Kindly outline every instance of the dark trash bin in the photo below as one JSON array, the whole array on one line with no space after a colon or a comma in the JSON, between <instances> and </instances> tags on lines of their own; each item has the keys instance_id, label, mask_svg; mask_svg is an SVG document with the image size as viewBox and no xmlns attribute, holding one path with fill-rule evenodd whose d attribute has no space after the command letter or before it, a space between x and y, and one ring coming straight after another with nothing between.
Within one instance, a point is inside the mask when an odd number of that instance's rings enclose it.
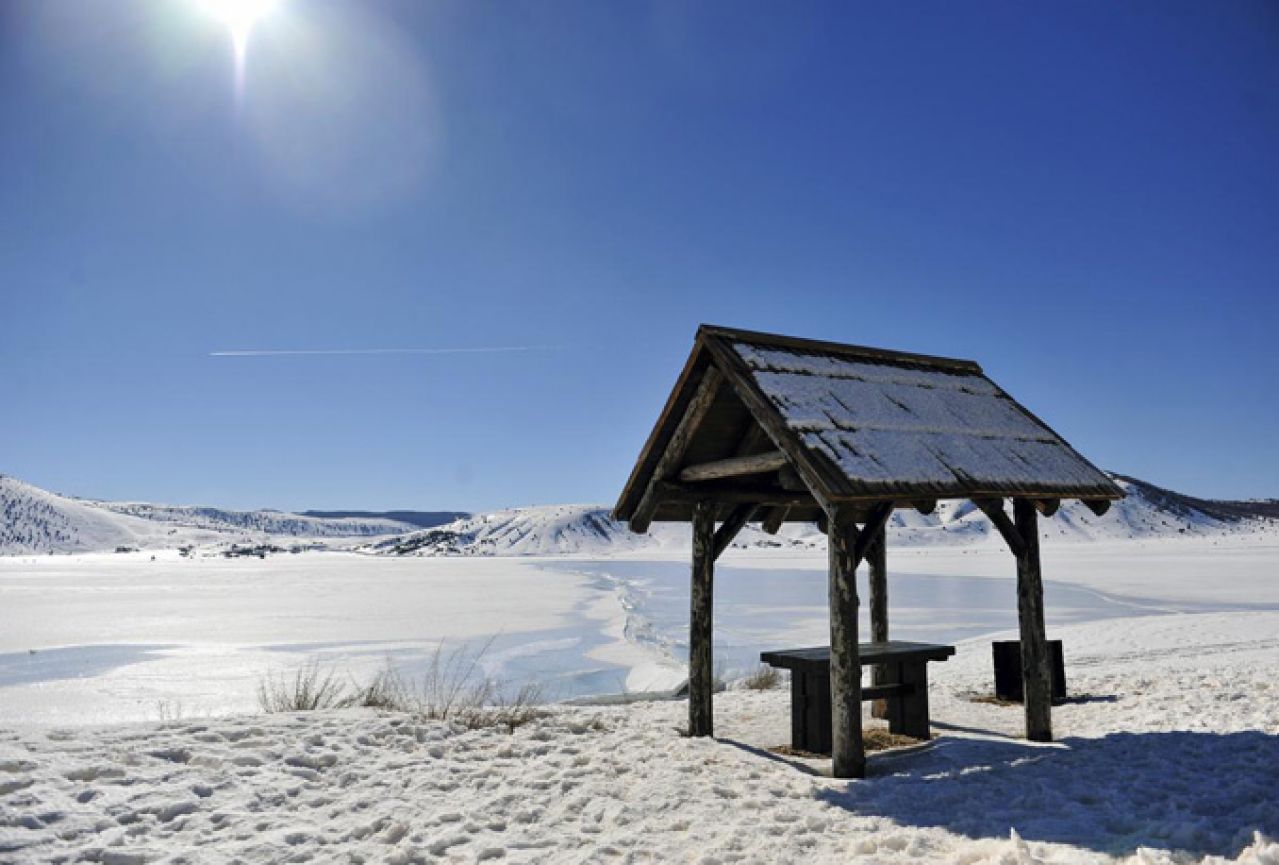
<instances>
[{"instance_id":1,"label":"dark trash bin","mask_svg":"<svg viewBox=\"0 0 1279 865\"><path fill-rule=\"evenodd\" d=\"M994 641L992 645L995 677L995 692L998 699L1014 702L1023 702L1023 685L1021 665L1020 641ZM1051 678L1051 700L1054 705L1064 703L1067 698L1062 640L1049 640L1048 644Z\"/></svg>"}]
</instances>

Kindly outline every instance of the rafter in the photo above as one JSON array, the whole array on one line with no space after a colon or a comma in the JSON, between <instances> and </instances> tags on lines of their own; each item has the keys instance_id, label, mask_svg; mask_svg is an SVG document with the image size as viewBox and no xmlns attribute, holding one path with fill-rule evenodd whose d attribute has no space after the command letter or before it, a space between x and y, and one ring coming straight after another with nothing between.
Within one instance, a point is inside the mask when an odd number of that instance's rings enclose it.
<instances>
[{"instance_id":1,"label":"rafter","mask_svg":"<svg viewBox=\"0 0 1279 865\"><path fill-rule=\"evenodd\" d=\"M644 493L629 521L632 532L643 533L647 530L661 500L657 493L658 488L675 470L682 461L693 436L700 426L719 391L723 377L713 365L706 370L698 387L653 471Z\"/></svg>"}]
</instances>

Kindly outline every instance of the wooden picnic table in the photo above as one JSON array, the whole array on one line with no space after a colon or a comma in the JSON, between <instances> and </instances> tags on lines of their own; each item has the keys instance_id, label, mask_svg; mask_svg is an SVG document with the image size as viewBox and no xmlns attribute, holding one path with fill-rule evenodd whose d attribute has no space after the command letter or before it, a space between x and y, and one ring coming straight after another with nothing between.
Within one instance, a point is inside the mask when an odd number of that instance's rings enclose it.
<instances>
[{"instance_id":1,"label":"wooden picnic table","mask_svg":"<svg viewBox=\"0 0 1279 865\"><path fill-rule=\"evenodd\" d=\"M927 664L931 661L944 661L956 653L954 646L900 641L858 644L861 666L882 666L885 670L881 682L861 689L862 700L886 700L890 732L922 739L930 739L927 675ZM761 653L761 661L771 666L790 670L792 674L792 747L814 753L828 754L832 749L830 666L830 647L814 647Z\"/></svg>"}]
</instances>

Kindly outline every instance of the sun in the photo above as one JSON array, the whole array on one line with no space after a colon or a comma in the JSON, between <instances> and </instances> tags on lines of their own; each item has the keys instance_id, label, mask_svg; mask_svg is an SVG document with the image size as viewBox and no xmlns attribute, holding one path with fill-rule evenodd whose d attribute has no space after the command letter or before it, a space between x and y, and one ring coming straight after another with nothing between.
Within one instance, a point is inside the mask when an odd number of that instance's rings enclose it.
<instances>
[{"instance_id":1,"label":"sun","mask_svg":"<svg viewBox=\"0 0 1279 865\"><path fill-rule=\"evenodd\" d=\"M249 37L253 27L279 4L279 0L200 0L205 10L222 21L229 31L232 39L237 68L237 78L242 74Z\"/></svg>"}]
</instances>

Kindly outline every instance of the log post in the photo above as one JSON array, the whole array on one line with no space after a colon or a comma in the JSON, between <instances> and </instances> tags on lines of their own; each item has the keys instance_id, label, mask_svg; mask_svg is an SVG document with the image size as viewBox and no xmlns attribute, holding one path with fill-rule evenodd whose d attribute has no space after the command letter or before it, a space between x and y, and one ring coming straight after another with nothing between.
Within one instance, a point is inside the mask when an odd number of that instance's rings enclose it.
<instances>
[{"instance_id":1,"label":"log post","mask_svg":"<svg viewBox=\"0 0 1279 865\"><path fill-rule=\"evenodd\" d=\"M688 691L689 695L689 736L713 736L713 663L712 644L713 622L713 590L715 507L713 503L702 501L694 505L692 517L692 552Z\"/></svg>"},{"instance_id":2,"label":"log post","mask_svg":"<svg viewBox=\"0 0 1279 865\"><path fill-rule=\"evenodd\" d=\"M887 573L886 550L886 529L880 529L869 549L867 558L868 568L869 602L871 641L877 643L888 642L889 635ZM872 685L886 684L891 680L888 665L875 665L872 670ZM886 718L888 711L888 700L875 700L872 707L872 715L877 718Z\"/></svg>"},{"instance_id":3,"label":"log post","mask_svg":"<svg viewBox=\"0 0 1279 865\"><path fill-rule=\"evenodd\" d=\"M866 772L861 716L861 674L858 639L858 600L855 575L858 559L855 551L859 532L850 512L840 507L831 513L828 521L829 591L831 647L832 774L837 778L862 778Z\"/></svg>"},{"instance_id":4,"label":"log post","mask_svg":"<svg viewBox=\"0 0 1279 865\"><path fill-rule=\"evenodd\" d=\"M1033 502L1018 498L1013 503L1014 521L1024 549L1017 558L1017 583L1023 692L1027 739L1034 741L1052 741L1051 704L1051 676L1044 617L1043 589L1036 508Z\"/></svg>"}]
</instances>

